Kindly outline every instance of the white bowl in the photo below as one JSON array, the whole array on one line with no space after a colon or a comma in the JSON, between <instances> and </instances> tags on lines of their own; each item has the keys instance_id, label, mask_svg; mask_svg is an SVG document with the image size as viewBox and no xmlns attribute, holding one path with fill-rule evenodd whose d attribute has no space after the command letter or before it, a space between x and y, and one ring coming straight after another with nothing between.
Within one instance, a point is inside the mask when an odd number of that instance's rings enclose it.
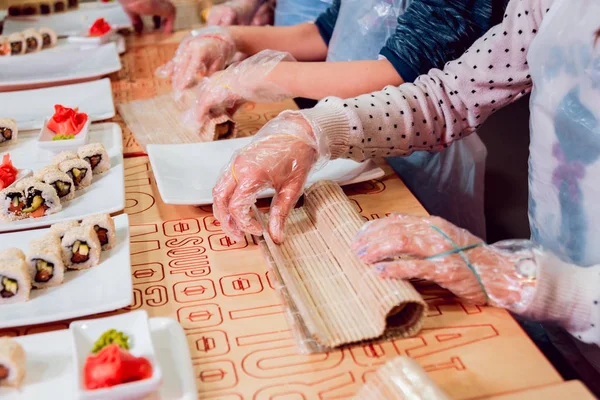
<instances>
[{"instance_id":1,"label":"white bowl","mask_svg":"<svg viewBox=\"0 0 600 400\"><path fill-rule=\"evenodd\" d=\"M38 138L38 147L57 153L64 151L73 150L87 144L89 139L88 133L91 122L88 115L88 120L80 132L73 139L52 141L52 139L56 134L47 128L48 119L45 119Z\"/></svg>"},{"instance_id":2,"label":"white bowl","mask_svg":"<svg viewBox=\"0 0 600 400\"><path fill-rule=\"evenodd\" d=\"M105 44L109 42L112 37L115 33L116 30L112 29L107 32L101 36L88 36L88 32L82 32L77 35L68 36L67 40L70 43L82 45L93 45L97 46Z\"/></svg>"},{"instance_id":3,"label":"white bowl","mask_svg":"<svg viewBox=\"0 0 600 400\"><path fill-rule=\"evenodd\" d=\"M100 319L84 321L78 321L71 323L70 328L72 334L74 364L76 380L76 389L79 399L90 400L129 400L140 399L159 389L162 382L162 372L158 364L151 338L146 311L137 311ZM100 336L109 329L113 329L124 332L130 339L130 352L136 357L142 356L148 359L154 368L152 377L144 380L122 384L110 388L93 390L85 390L83 375L85 362L92 349L93 345Z\"/></svg>"}]
</instances>

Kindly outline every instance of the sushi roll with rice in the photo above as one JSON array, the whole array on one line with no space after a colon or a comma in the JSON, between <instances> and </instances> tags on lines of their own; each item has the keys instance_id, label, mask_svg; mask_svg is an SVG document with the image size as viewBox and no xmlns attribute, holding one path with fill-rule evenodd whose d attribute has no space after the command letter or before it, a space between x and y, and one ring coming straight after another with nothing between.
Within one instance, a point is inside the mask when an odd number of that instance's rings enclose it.
<instances>
[{"instance_id":1,"label":"sushi roll with rice","mask_svg":"<svg viewBox=\"0 0 600 400\"><path fill-rule=\"evenodd\" d=\"M57 40L57 35L55 31L49 28L41 27L38 31L42 38L42 48L45 49L50 48L56 46ZM43 7L43 4L40 6Z\"/></svg>"},{"instance_id":2,"label":"sushi roll with rice","mask_svg":"<svg viewBox=\"0 0 600 400\"><path fill-rule=\"evenodd\" d=\"M79 227L80 225L78 221L76 220L71 220L69 221L62 222L54 224L50 228L50 233L58 237L62 240L66 232L73 228Z\"/></svg>"},{"instance_id":3,"label":"sushi roll with rice","mask_svg":"<svg viewBox=\"0 0 600 400\"><path fill-rule=\"evenodd\" d=\"M41 50L43 45L43 41L42 37L38 31L34 29L26 29L23 33L25 40L25 48L26 46L25 53L32 53L37 52Z\"/></svg>"},{"instance_id":4,"label":"sushi roll with rice","mask_svg":"<svg viewBox=\"0 0 600 400\"><path fill-rule=\"evenodd\" d=\"M90 164L84 160L80 159L71 159L64 161L59 164L59 169L69 175L73 182L76 190L80 190L87 187L91 185L93 176Z\"/></svg>"},{"instance_id":5,"label":"sushi roll with rice","mask_svg":"<svg viewBox=\"0 0 600 400\"><path fill-rule=\"evenodd\" d=\"M42 180L43 176L50 172L59 171L58 166L54 165L48 165L38 169L33 175L33 179L34 178L38 180Z\"/></svg>"},{"instance_id":6,"label":"sushi roll with rice","mask_svg":"<svg viewBox=\"0 0 600 400\"><path fill-rule=\"evenodd\" d=\"M16 188L7 188L0 192L0 217L4 220L10 222L26 218L27 216L21 212L25 206L25 196L24 191Z\"/></svg>"},{"instance_id":7,"label":"sushi roll with rice","mask_svg":"<svg viewBox=\"0 0 600 400\"><path fill-rule=\"evenodd\" d=\"M62 0L54 0L53 7L54 12L57 13L66 11L67 8L66 1Z\"/></svg>"},{"instance_id":8,"label":"sushi roll with rice","mask_svg":"<svg viewBox=\"0 0 600 400\"><path fill-rule=\"evenodd\" d=\"M83 226L89 226L93 228L97 236L103 251L113 248L116 242L116 238L114 221L109 214L96 214L84 219L81 224Z\"/></svg>"},{"instance_id":9,"label":"sushi roll with rice","mask_svg":"<svg viewBox=\"0 0 600 400\"><path fill-rule=\"evenodd\" d=\"M51 186L40 181L33 183L25 190L25 205L22 211L26 216L33 218L37 218L53 214L61 210L62 206L56 190Z\"/></svg>"},{"instance_id":10,"label":"sushi roll with rice","mask_svg":"<svg viewBox=\"0 0 600 400\"><path fill-rule=\"evenodd\" d=\"M68 230L65 234L62 240L62 250L63 260L67 268L80 270L92 267L98 264L101 250L101 246L95 231L91 226L81 226Z\"/></svg>"},{"instance_id":11,"label":"sushi roll with rice","mask_svg":"<svg viewBox=\"0 0 600 400\"><path fill-rule=\"evenodd\" d=\"M77 159L78 157L76 153L72 151L63 151L54 156L51 161L52 164L58 167L63 161L74 159Z\"/></svg>"},{"instance_id":12,"label":"sushi roll with rice","mask_svg":"<svg viewBox=\"0 0 600 400\"><path fill-rule=\"evenodd\" d=\"M0 118L0 146L6 145L13 144L17 142L18 132L17 122L13 119L7 118Z\"/></svg>"},{"instance_id":13,"label":"sushi roll with rice","mask_svg":"<svg viewBox=\"0 0 600 400\"><path fill-rule=\"evenodd\" d=\"M25 254L18 248L12 247L14 248L9 248L2 251L0 251L0 260L3 259L18 258L16 259L26 260Z\"/></svg>"},{"instance_id":14,"label":"sushi roll with rice","mask_svg":"<svg viewBox=\"0 0 600 400\"><path fill-rule=\"evenodd\" d=\"M75 194L75 186L72 179L68 174L58 170L48 172L42 176L41 181L52 186L56 190L57 194L61 201L68 201L73 199Z\"/></svg>"},{"instance_id":15,"label":"sushi roll with rice","mask_svg":"<svg viewBox=\"0 0 600 400\"><path fill-rule=\"evenodd\" d=\"M39 239L31 241L27 258L27 262L33 288L43 288L60 285L64 279L64 264L62 256L61 240L55 235L51 233Z\"/></svg>"},{"instance_id":16,"label":"sushi roll with rice","mask_svg":"<svg viewBox=\"0 0 600 400\"><path fill-rule=\"evenodd\" d=\"M9 387L20 387L26 372L26 355L21 345L14 340L8 337L0 337L0 387L4 386Z\"/></svg>"},{"instance_id":17,"label":"sushi roll with rice","mask_svg":"<svg viewBox=\"0 0 600 400\"><path fill-rule=\"evenodd\" d=\"M104 147L101 143L93 143L80 147L77 152L80 159L87 161L90 165L92 169L93 175L102 174L110 169L110 158L107 153Z\"/></svg>"},{"instance_id":18,"label":"sushi roll with rice","mask_svg":"<svg viewBox=\"0 0 600 400\"><path fill-rule=\"evenodd\" d=\"M24 54L26 49L25 40L24 36L20 33L14 33L10 35L9 34L8 39L10 46L11 51L11 55L19 55Z\"/></svg>"},{"instance_id":19,"label":"sushi roll with rice","mask_svg":"<svg viewBox=\"0 0 600 400\"><path fill-rule=\"evenodd\" d=\"M35 3L24 3L21 10L23 16L30 16L39 14L39 4Z\"/></svg>"},{"instance_id":20,"label":"sushi roll with rice","mask_svg":"<svg viewBox=\"0 0 600 400\"><path fill-rule=\"evenodd\" d=\"M14 187L19 190L25 191L36 183L40 182L39 180L34 177L29 177L21 180L16 183Z\"/></svg>"},{"instance_id":21,"label":"sushi roll with rice","mask_svg":"<svg viewBox=\"0 0 600 400\"><path fill-rule=\"evenodd\" d=\"M27 301L29 300L31 285L31 280L25 260L15 257L8 257L0 259L0 305L17 303Z\"/></svg>"},{"instance_id":22,"label":"sushi roll with rice","mask_svg":"<svg viewBox=\"0 0 600 400\"><path fill-rule=\"evenodd\" d=\"M10 44L7 37L0 35L0 57L3 56L9 56L11 55L11 51Z\"/></svg>"},{"instance_id":23,"label":"sushi roll with rice","mask_svg":"<svg viewBox=\"0 0 600 400\"><path fill-rule=\"evenodd\" d=\"M71 9L77 9L79 6L79 0L68 0L68 8Z\"/></svg>"}]
</instances>

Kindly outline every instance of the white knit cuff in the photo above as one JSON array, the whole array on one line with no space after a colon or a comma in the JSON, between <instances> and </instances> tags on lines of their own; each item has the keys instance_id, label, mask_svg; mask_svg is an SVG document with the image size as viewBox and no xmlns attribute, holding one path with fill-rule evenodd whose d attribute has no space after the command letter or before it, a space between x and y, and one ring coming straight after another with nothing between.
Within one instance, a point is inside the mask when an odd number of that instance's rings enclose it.
<instances>
[{"instance_id":1,"label":"white knit cuff","mask_svg":"<svg viewBox=\"0 0 600 400\"><path fill-rule=\"evenodd\" d=\"M300 112L310 124L318 138L325 140L328 151L331 159L339 158L348 151L350 135L351 125L349 117L345 111L342 103L339 99L333 98L328 98L318 103L314 108L302 110Z\"/></svg>"}]
</instances>

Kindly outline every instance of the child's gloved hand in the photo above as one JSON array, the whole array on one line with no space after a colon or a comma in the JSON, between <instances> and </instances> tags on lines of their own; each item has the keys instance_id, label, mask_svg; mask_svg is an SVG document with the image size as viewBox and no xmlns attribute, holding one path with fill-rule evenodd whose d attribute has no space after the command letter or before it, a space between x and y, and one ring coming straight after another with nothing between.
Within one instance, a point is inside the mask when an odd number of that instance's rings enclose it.
<instances>
[{"instance_id":1,"label":"child's gloved hand","mask_svg":"<svg viewBox=\"0 0 600 400\"><path fill-rule=\"evenodd\" d=\"M155 21L164 21L164 27L163 29L165 33L172 33L175 18L176 10L172 3L167 0L118 0L128 15L136 32L140 33L143 29L143 22L140 16L149 15L155 16Z\"/></svg>"},{"instance_id":2,"label":"child's gloved hand","mask_svg":"<svg viewBox=\"0 0 600 400\"><path fill-rule=\"evenodd\" d=\"M241 25L249 25L261 3L261 0L231 0L222 4L214 6L210 9L207 19L207 24L210 25L222 26Z\"/></svg>"},{"instance_id":3,"label":"child's gloved hand","mask_svg":"<svg viewBox=\"0 0 600 400\"><path fill-rule=\"evenodd\" d=\"M394 214L386 218L369 222L361 229L352 245L353 249L363 262L374 265L383 277L406 279L418 278L432 281L451 291L456 295L476 304L487 304L517 311L529 302L534 292L537 267L534 255L534 250L529 241L509 241L490 246L483 243L481 239L439 217L422 217Z\"/></svg>"},{"instance_id":4,"label":"child's gloved hand","mask_svg":"<svg viewBox=\"0 0 600 400\"><path fill-rule=\"evenodd\" d=\"M240 239L245 231L259 236L262 232L259 222L251 215L251 208L260 192L271 187L276 193L271 205L269 224L270 235L276 243L281 243L284 237L283 233L286 218L302 193L307 177L321 156L326 155L327 151L318 143L317 136L306 119L297 112L288 111L271 120L256 134L252 143L241 150L233 157L229 165L225 168L213 190L213 209L215 217L219 220L224 231L236 239Z\"/></svg>"},{"instance_id":5,"label":"child's gloved hand","mask_svg":"<svg viewBox=\"0 0 600 400\"><path fill-rule=\"evenodd\" d=\"M156 71L157 76L165 78L171 77L174 90L180 91L191 86L196 83L198 78L209 76L215 72L223 69L232 59L236 52L235 43L225 28L214 27L210 27L194 31L183 39L178 48L173 59Z\"/></svg>"}]
</instances>

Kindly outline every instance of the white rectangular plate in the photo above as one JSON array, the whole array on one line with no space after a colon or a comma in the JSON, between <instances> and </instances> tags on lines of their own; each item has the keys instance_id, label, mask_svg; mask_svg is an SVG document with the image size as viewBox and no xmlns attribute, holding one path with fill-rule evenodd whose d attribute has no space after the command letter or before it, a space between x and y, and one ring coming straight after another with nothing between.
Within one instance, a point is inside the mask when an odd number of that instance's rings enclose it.
<instances>
[{"instance_id":1,"label":"white rectangular plate","mask_svg":"<svg viewBox=\"0 0 600 400\"><path fill-rule=\"evenodd\" d=\"M130 256L128 216L124 214L114 218L117 238L117 244L113 249L102 252L99 265L86 270L65 272L65 280L62 285L46 289L32 290L30 300L26 302L6 305L0 305L0 328L4 328L57 321L110 311L130 305L133 299ZM27 254L29 242L42 236L47 233L47 229L6 234L0 235L0 250L12 247L17 247Z\"/></svg>"},{"instance_id":2,"label":"white rectangular plate","mask_svg":"<svg viewBox=\"0 0 600 400\"><path fill-rule=\"evenodd\" d=\"M70 82L103 76L121 70L121 64L116 44L111 42L101 46L85 48L72 44L66 44L61 40L56 47L38 52L16 56L0 58L0 90L5 91L31 86L61 82Z\"/></svg>"},{"instance_id":3,"label":"white rectangular plate","mask_svg":"<svg viewBox=\"0 0 600 400\"><path fill-rule=\"evenodd\" d=\"M89 143L101 142L111 159L111 169L102 175L94 177L92 186L77 192L73 200L62 203L63 209L55 214L39 218L30 218L12 222L0 221L0 233L4 232L48 226L57 222L74 219L81 219L87 216L98 213L113 213L123 210L125 206L124 171L124 164L122 152L122 133L118 124L112 123L105 123L101 124L91 124L89 134ZM3 152L9 152L15 168L36 170L50 163L51 158L56 154L39 148L37 144L37 134L31 134L19 135L19 140L16 144L1 148ZM0 160L4 154L0 153Z\"/></svg>"},{"instance_id":4,"label":"white rectangular plate","mask_svg":"<svg viewBox=\"0 0 600 400\"><path fill-rule=\"evenodd\" d=\"M249 143L252 138L240 138L220 141L192 144L160 145L148 145L147 150L162 200L167 204L190 205L203 205L212 204L212 190L222 170L229 162L235 151ZM320 180L332 180L344 185L378 178L384 175L384 171L376 167L372 162L360 163L349 160L336 160L329 163L323 168L310 176L307 185ZM273 195L273 190L268 190L259 197L268 197Z\"/></svg>"},{"instance_id":5,"label":"white rectangular plate","mask_svg":"<svg viewBox=\"0 0 600 400\"><path fill-rule=\"evenodd\" d=\"M56 31L58 35L62 37L71 35L75 35L88 30L91 25L99 18L104 18L114 29L128 28L132 26L128 16L117 1L110 3L103 3L99 2L91 3L82 3L78 10L71 11L44 16L20 17L8 17L4 22L4 26L3 35L8 35L12 33L19 32L31 28L37 29L41 27L45 27L50 28Z\"/></svg>"},{"instance_id":6,"label":"white rectangular plate","mask_svg":"<svg viewBox=\"0 0 600 400\"><path fill-rule=\"evenodd\" d=\"M58 399L65 400L74 400L76 395L74 391L77 377L74 373L72 344L69 329L15 338L23 347L27 355L27 373L21 390L0 388L0 398L4 400L19 400L23 399L50 400ZM187 342L183 329L177 322L169 318L149 318L150 332L157 359L163 372L163 383L158 393L151 397L152 400L194 400L198 398L196 383Z\"/></svg>"},{"instance_id":7,"label":"white rectangular plate","mask_svg":"<svg viewBox=\"0 0 600 400\"><path fill-rule=\"evenodd\" d=\"M10 92L0 93L0 104L2 104L2 115L16 120L20 131L40 129L45 118L50 118L54 113L54 105L58 104L72 108L78 107L80 112L86 113L92 122L113 118L115 111L111 86L109 77L97 81L39 89Z\"/></svg>"}]
</instances>

